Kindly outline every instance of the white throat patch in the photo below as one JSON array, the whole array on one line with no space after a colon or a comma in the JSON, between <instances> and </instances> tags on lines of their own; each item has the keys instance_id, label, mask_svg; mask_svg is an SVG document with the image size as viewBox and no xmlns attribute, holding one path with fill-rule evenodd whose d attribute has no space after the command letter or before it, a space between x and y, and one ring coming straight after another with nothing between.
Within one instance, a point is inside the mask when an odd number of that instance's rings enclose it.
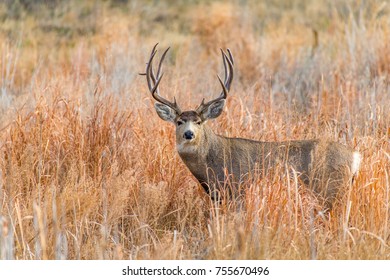
<instances>
[{"instance_id":1,"label":"white throat patch","mask_svg":"<svg viewBox=\"0 0 390 280\"><path fill-rule=\"evenodd\" d=\"M193 143L186 141L183 138L183 142L176 145L177 151L180 153L193 154L197 152L197 146Z\"/></svg>"}]
</instances>

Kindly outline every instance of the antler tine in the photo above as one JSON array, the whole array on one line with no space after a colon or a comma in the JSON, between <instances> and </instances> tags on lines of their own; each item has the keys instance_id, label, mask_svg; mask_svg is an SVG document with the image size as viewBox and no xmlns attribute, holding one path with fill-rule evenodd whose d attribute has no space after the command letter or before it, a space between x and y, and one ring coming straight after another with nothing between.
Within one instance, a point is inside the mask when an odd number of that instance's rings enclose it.
<instances>
[{"instance_id":1,"label":"antler tine","mask_svg":"<svg viewBox=\"0 0 390 280\"><path fill-rule=\"evenodd\" d=\"M169 51L170 47L168 47L164 52L160 60L158 69L157 74L157 79L159 78L161 69L162 69L162 64L168 51Z\"/></svg>"},{"instance_id":2,"label":"antler tine","mask_svg":"<svg viewBox=\"0 0 390 280\"><path fill-rule=\"evenodd\" d=\"M217 75L219 81L222 87L222 91L219 97L210 101L206 103L204 103L204 98L198 108L196 109L198 112L202 112L204 110L210 105L213 103L227 98L228 93L230 89L231 83L233 79L233 68L234 62L233 57L230 50L228 48L227 51L227 55L221 48L222 59L223 61L225 78L223 83L219 75Z\"/></svg>"},{"instance_id":3,"label":"antler tine","mask_svg":"<svg viewBox=\"0 0 390 280\"><path fill-rule=\"evenodd\" d=\"M163 54L160 60L157 72L157 76L154 75L153 66L153 60L157 52L156 48L158 44L157 44L153 47L146 69L146 73L145 73L141 75L146 75L148 86L149 89L152 94L152 97L157 101L168 106L174 110L179 114L182 112L176 102L175 98L173 103L160 96L158 87L160 82L161 82L163 75L162 71L161 73L162 65L163 61L169 49L169 48L166 49Z\"/></svg>"},{"instance_id":4,"label":"antler tine","mask_svg":"<svg viewBox=\"0 0 390 280\"><path fill-rule=\"evenodd\" d=\"M157 51L156 52L156 48L159 43L156 43L153 48L151 52L149 60L146 64L148 65L153 59L154 56ZM139 75L146 75L146 71L145 73L139 73Z\"/></svg>"},{"instance_id":5,"label":"antler tine","mask_svg":"<svg viewBox=\"0 0 390 280\"><path fill-rule=\"evenodd\" d=\"M148 85L150 91L152 91L153 87L154 87L153 84L156 84L156 80L153 73L152 68L152 64L154 56L155 56L157 51L153 50L151 54L150 58L147 64L146 71L146 73L145 73Z\"/></svg>"},{"instance_id":6,"label":"antler tine","mask_svg":"<svg viewBox=\"0 0 390 280\"><path fill-rule=\"evenodd\" d=\"M150 76L153 83L156 84L156 78L154 74L153 67L153 61L155 54L156 56L157 51L156 49L158 45L158 43L156 43L153 48L152 50L150 59L148 63L148 67L150 64Z\"/></svg>"},{"instance_id":7,"label":"antler tine","mask_svg":"<svg viewBox=\"0 0 390 280\"><path fill-rule=\"evenodd\" d=\"M225 76L225 85L228 90L230 90L230 86L233 79L234 72L233 69L234 62L233 57L231 53L230 49L227 49L227 54L228 52L229 58L224 51L223 55L224 54L225 61L226 60L229 67L228 76ZM225 69L225 74L226 72L226 68ZM226 67L226 65L224 66Z\"/></svg>"},{"instance_id":8,"label":"antler tine","mask_svg":"<svg viewBox=\"0 0 390 280\"><path fill-rule=\"evenodd\" d=\"M221 85L223 90L220 97L213 101L213 102L218 101L221 99L226 99L228 94L228 91L225 85L222 81L219 75L217 75L219 81Z\"/></svg>"},{"instance_id":9,"label":"antler tine","mask_svg":"<svg viewBox=\"0 0 390 280\"><path fill-rule=\"evenodd\" d=\"M231 52L229 48L228 47L227 51L229 55L230 60L232 64L233 66L234 64L234 60Z\"/></svg>"},{"instance_id":10,"label":"antler tine","mask_svg":"<svg viewBox=\"0 0 390 280\"><path fill-rule=\"evenodd\" d=\"M224 72L225 81L223 82L225 83L227 82L228 72L226 64L226 54L224 52L222 48L219 50L221 50L222 60L223 60Z\"/></svg>"}]
</instances>

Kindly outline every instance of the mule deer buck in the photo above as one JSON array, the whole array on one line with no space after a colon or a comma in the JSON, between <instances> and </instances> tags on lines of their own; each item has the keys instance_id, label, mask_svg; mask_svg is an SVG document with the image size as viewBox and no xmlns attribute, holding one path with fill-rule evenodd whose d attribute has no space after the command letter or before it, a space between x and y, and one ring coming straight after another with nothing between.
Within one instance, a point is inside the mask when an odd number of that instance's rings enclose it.
<instances>
[{"instance_id":1,"label":"mule deer buck","mask_svg":"<svg viewBox=\"0 0 390 280\"><path fill-rule=\"evenodd\" d=\"M233 78L233 57L229 49L225 52L221 50L225 76L224 82L217 76L222 88L221 94L217 98L205 103L204 99L196 110L182 111L175 100L171 102L161 96L159 92L159 85L163 76L161 68L169 47L162 55L155 75L153 68L153 60L156 55L156 44L151 53L145 73L148 86L153 98L157 101L154 105L157 113L161 119L171 122L176 125L176 144L177 150L182 160L204 189L213 199L219 199L221 193L227 193L232 194L238 191L240 183L244 181L251 172L257 172L262 176L266 175L268 170L274 168L278 165L285 166L299 175L299 179L324 201L326 207L330 208L339 190L346 187L358 171L361 158L359 153L338 143L324 140L303 140L279 142L263 142L239 138L229 138L215 134L206 124L208 120L217 118L222 113ZM230 182L228 187L226 181Z\"/></svg>"}]
</instances>

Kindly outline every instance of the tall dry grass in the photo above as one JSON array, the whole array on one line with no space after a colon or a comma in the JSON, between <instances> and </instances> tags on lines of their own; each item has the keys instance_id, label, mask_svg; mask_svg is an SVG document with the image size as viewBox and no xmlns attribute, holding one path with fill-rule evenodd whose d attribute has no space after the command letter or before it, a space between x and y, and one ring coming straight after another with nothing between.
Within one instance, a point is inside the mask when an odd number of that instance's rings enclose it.
<instances>
[{"instance_id":1,"label":"tall dry grass","mask_svg":"<svg viewBox=\"0 0 390 280\"><path fill-rule=\"evenodd\" d=\"M1 70L0 185L0 259L390 259L389 197L390 193L390 69L389 6L382 2L364 1L355 6L348 0L336 2L298 1L288 4L277 0L264 3L257 2L179 1L174 5L169 2L119 1L56 1L56 5L48 7L41 0L30 6L10 1L0 5ZM231 49L236 61L236 74L225 112L218 120L209 124L222 135L273 141L292 139L327 138L347 144L359 150L364 158L360 173L353 184L347 187L330 213L318 215L316 201L298 182L277 168L268 178L256 178L241 201L212 202L203 192L175 152L174 128L157 117L143 77L137 76L143 69L151 48L158 40L162 47L171 46L160 91L169 98L176 96L182 108L193 108L204 98L210 98L220 91L216 75L222 69L219 47Z\"/></svg>"}]
</instances>

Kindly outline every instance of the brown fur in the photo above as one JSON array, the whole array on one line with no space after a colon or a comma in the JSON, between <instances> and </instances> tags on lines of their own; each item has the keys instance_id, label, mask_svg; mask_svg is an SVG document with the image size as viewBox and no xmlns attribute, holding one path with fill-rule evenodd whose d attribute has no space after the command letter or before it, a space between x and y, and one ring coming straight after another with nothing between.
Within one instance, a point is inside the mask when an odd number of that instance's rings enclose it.
<instances>
[{"instance_id":1,"label":"brown fur","mask_svg":"<svg viewBox=\"0 0 390 280\"><path fill-rule=\"evenodd\" d=\"M193 145L195 150L189 153L179 151L180 157L205 190L214 200L223 192L229 177L229 181L234 193L238 190L240 183L246 180L248 174L255 172L263 176L267 175L267 171L279 164L288 166L290 170L294 170L304 184L310 188L323 199L327 207L331 207L340 188L347 185L353 176L350 171L353 160L353 150L335 142L316 140L308 140L277 142L262 142L239 138L228 138L217 135L206 125L202 124L196 132L196 141ZM181 118L190 121L198 121L199 116L191 112L184 112ZM177 143L179 144L183 141L182 132L178 127L177 132Z\"/></svg>"}]
</instances>

